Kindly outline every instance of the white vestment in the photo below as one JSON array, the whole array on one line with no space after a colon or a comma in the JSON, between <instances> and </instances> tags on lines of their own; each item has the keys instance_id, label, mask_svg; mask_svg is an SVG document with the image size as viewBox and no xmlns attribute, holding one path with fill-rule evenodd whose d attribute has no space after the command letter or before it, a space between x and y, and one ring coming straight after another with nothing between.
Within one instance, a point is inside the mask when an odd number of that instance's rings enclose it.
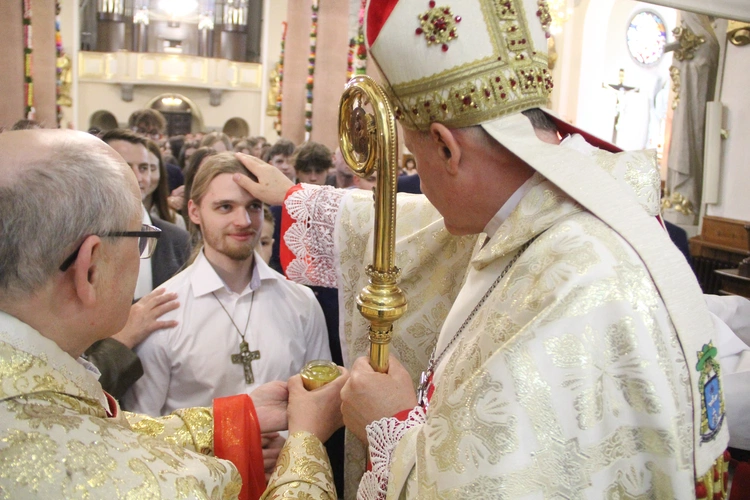
<instances>
[{"instance_id":1,"label":"white vestment","mask_svg":"<svg viewBox=\"0 0 750 500\"><path fill-rule=\"evenodd\" d=\"M396 261L404 276L400 285L409 299L409 313L396 323L392 349L416 380L437 340L437 354L449 345L434 375L435 390L426 415L415 409L407 423L384 419L368 427L373 472L366 474L358 492L366 499L387 488L388 497L460 497L541 498L563 496L573 498L638 495L684 498L695 494L695 481L721 456L727 442L722 403L711 412L710 430L694 429L695 410L691 398L691 381L699 377L694 354L713 342L711 327L699 338L678 336L661 295L639 255L619 234L539 173L533 176L531 188L486 245L475 244L476 238L448 236L439 216L423 197L398 197ZM295 222L284 237L297 258L286 270L290 278L326 283L334 273L340 290L344 354L348 362L367 352L366 324L356 311L353 298L366 282L362 267L371 260L372 201L367 196L306 188L291 195L284 204ZM579 167L571 159L594 164L631 185L624 205L645 206L652 215L658 211L658 176L651 153L610 154L593 149L575 138L559 151L561 169ZM633 212L655 247L671 259L672 246L665 231L641 207ZM532 242L486 298L482 299L512 258L528 243ZM335 247L327 252L318 231L325 232L333 226ZM448 344L473 311L455 344ZM348 462L347 479L360 474ZM696 308L702 325L710 319ZM348 457L357 457L357 449L349 449ZM695 446L696 437L706 442Z\"/></svg>"},{"instance_id":2,"label":"white vestment","mask_svg":"<svg viewBox=\"0 0 750 500\"><path fill-rule=\"evenodd\" d=\"M259 385L274 380L285 380L299 372L306 362L317 359L331 359L325 320L321 309L311 289L289 281L271 268L256 254L252 280L240 294L228 289L201 251L193 264L163 285L167 292L177 293L180 307L163 315L161 320L178 320L177 327L156 331L135 349L143 365L144 374L124 396L123 405L129 410L152 415L163 415L179 408L195 406L211 406L214 398L250 392ZM260 351L260 358L251 362L254 384L246 383L243 365L232 363L231 356L239 353L240 337L237 328L244 331L247 324L245 338L251 351Z\"/></svg>"}]
</instances>

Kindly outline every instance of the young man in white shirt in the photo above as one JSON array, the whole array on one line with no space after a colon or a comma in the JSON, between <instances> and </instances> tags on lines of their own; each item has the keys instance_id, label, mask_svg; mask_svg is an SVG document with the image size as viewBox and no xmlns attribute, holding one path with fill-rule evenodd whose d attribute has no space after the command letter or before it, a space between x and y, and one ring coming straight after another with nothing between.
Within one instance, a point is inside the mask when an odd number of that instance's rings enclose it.
<instances>
[{"instance_id":1,"label":"young man in white shirt","mask_svg":"<svg viewBox=\"0 0 750 500\"><path fill-rule=\"evenodd\" d=\"M284 380L299 372L306 362L316 359L331 359L323 313L309 288L292 283L266 265L254 251L261 233L264 205L240 188L232 179L234 175L250 175L232 153L223 153L210 158L201 168L194 179L188 209L191 222L200 228L204 243L192 264L164 285L167 291L176 293L181 307L164 315L163 320L176 319L178 326L157 331L137 348L145 374L126 394L123 404L129 409L153 415L167 414L174 409L200 402L210 405L214 398L249 392L262 383L273 380Z\"/></svg>"}]
</instances>

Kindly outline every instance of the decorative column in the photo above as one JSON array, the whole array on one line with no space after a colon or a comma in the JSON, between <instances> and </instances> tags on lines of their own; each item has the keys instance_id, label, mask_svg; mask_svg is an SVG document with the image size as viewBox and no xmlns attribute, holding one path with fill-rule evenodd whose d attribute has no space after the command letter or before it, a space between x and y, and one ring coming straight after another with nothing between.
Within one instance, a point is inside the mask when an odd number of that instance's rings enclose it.
<instances>
[{"instance_id":1,"label":"decorative column","mask_svg":"<svg viewBox=\"0 0 750 500\"><path fill-rule=\"evenodd\" d=\"M306 86L308 74L308 61L310 37L311 8L312 0L288 0L287 9L287 26L284 55L283 94L283 104L281 112L282 124L282 137L290 140L296 144L303 142L305 134L304 124L305 120Z\"/></svg>"},{"instance_id":2,"label":"decorative column","mask_svg":"<svg viewBox=\"0 0 750 500\"><path fill-rule=\"evenodd\" d=\"M0 127L8 128L24 116L24 34L22 22L23 16L23 3L19 1L12 2L8 1L0 1L0 30L3 34L3 48L0 52L0 87L3 91L3 96L0 100Z\"/></svg>"},{"instance_id":3,"label":"decorative column","mask_svg":"<svg viewBox=\"0 0 750 500\"><path fill-rule=\"evenodd\" d=\"M198 49L198 55L202 57L212 57L213 53L214 25L214 12L211 10L203 10L199 15L198 28L199 32Z\"/></svg>"},{"instance_id":4,"label":"decorative column","mask_svg":"<svg viewBox=\"0 0 750 500\"><path fill-rule=\"evenodd\" d=\"M147 52L148 42L149 10L147 0L140 0L140 2L136 2L133 9L133 32L132 36L133 40L132 52Z\"/></svg>"},{"instance_id":5,"label":"decorative column","mask_svg":"<svg viewBox=\"0 0 750 500\"><path fill-rule=\"evenodd\" d=\"M322 143L333 150L338 146L338 105L347 80L347 64L349 41L349 14L350 4L349 0L323 0L319 2L318 23L314 95L312 106L313 116L313 125L310 136L311 140Z\"/></svg>"},{"instance_id":6,"label":"decorative column","mask_svg":"<svg viewBox=\"0 0 750 500\"><path fill-rule=\"evenodd\" d=\"M228 0L224 6L223 21L220 42L220 52L219 57L236 61L245 61L246 57L247 43L247 15L248 13L247 0Z\"/></svg>"}]
</instances>

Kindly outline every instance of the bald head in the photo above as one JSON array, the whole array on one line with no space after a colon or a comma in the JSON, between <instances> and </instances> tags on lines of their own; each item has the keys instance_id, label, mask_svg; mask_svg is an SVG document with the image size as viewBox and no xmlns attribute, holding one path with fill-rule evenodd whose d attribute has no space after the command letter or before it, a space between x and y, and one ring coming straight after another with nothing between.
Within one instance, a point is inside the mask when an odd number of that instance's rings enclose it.
<instances>
[{"instance_id":1,"label":"bald head","mask_svg":"<svg viewBox=\"0 0 750 500\"><path fill-rule=\"evenodd\" d=\"M0 224L0 294L30 294L49 280L67 254L87 235L123 230L140 214L140 196L135 176L119 155L97 138L85 133L66 130L23 130L0 134L0 211L3 215Z\"/></svg>"}]
</instances>

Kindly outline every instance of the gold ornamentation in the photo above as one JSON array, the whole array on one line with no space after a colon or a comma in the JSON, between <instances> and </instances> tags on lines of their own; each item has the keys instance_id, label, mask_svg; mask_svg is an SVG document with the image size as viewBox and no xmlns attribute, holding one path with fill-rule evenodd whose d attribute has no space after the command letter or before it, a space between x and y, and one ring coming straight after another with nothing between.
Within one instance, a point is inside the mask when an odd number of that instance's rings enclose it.
<instances>
[{"instance_id":1,"label":"gold ornamentation","mask_svg":"<svg viewBox=\"0 0 750 500\"><path fill-rule=\"evenodd\" d=\"M662 210L672 209L685 215L691 215L695 214L692 202L686 197L680 193L675 191L670 195L667 191L661 201Z\"/></svg>"},{"instance_id":2,"label":"gold ornamentation","mask_svg":"<svg viewBox=\"0 0 750 500\"><path fill-rule=\"evenodd\" d=\"M681 86L680 69L674 65L669 68L670 77L672 81L672 91L674 95L672 105L673 110L677 108L679 104L680 100L680 92Z\"/></svg>"},{"instance_id":3,"label":"gold ornamentation","mask_svg":"<svg viewBox=\"0 0 750 500\"><path fill-rule=\"evenodd\" d=\"M546 47L535 47L523 8L522 0L482 0L482 9L492 45L492 55L447 70L437 75L388 87L386 91L394 104L396 117L408 129L426 130L431 122L438 121L452 128L465 127L534 107L546 106L553 84L549 71ZM548 12L541 1L537 18L544 28Z\"/></svg>"},{"instance_id":4,"label":"gold ornamentation","mask_svg":"<svg viewBox=\"0 0 750 500\"><path fill-rule=\"evenodd\" d=\"M645 468L650 474L649 478L644 470L636 471L634 467L631 467L625 471L621 470L617 471L615 482L608 487L604 493L605 500L647 500L657 498L675 498L675 494L671 483L671 478L656 464L652 462L645 463ZM640 491L644 493L635 493Z\"/></svg>"},{"instance_id":5,"label":"gold ornamentation","mask_svg":"<svg viewBox=\"0 0 750 500\"><path fill-rule=\"evenodd\" d=\"M398 164L397 153L397 139L394 114L383 89L369 77L360 75L349 81L341 98L339 110L339 131L341 151L345 160L357 176L365 177L374 171L378 172L375 194L375 206L373 262L368 268L369 283L357 296L357 306L360 312L370 323L370 363L376 371L387 372L390 342L393 322L399 319L407 310L406 296L398 286L400 273L395 264L396 184ZM372 106L373 113L369 114L363 109L365 104ZM359 125L352 129L351 123Z\"/></svg>"},{"instance_id":6,"label":"gold ornamentation","mask_svg":"<svg viewBox=\"0 0 750 500\"><path fill-rule=\"evenodd\" d=\"M28 491L37 492L43 489L43 485L53 483L63 473L63 466L57 458L58 444L46 434L37 432L25 432L16 428L3 433L0 443L0 478L4 484L12 480L19 486L26 487Z\"/></svg>"},{"instance_id":7,"label":"gold ornamentation","mask_svg":"<svg viewBox=\"0 0 750 500\"><path fill-rule=\"evenodd\" d=\"M459 474L464 472L467 466L477 466L479 459L496 465L502 457L518 449L518 440L516 419L507 413L507 404L500 396L502 384L493 380L490 374L482 370L467 377L467 382L455 388L447 387L441 391L443 402L438 413L431 418L430 427L427 437L431 442L430 451L435 458L439 472L451 470Z\"/></svg>"},{"instance_id":8,"label":"gold ornamentation","mask_svg":"<svg viewBox=\"0 0 750 500\"><path fill-rule=\"evenodd\" d=\"M640 361L637 343L631 318L625 318L609 327L603 335L594 332L590 326L586 326L583 335L567 334L547 340L544 345L555 365L566 370L568 374L562 386L578 393L574 400L579 428L583 430L592 428L604 418L605 412L617 418L621 411L628 408L639 413L655 414L660 412L661 406L652 383L643 374L644 362ZM585 374L584 378L577 375Z\"/></svg>"},{"instance_id":9,"label":"gold ornamentation","mask_svg":"<svg viewBox=\"0 0 750 500\"><path fill-rule=\"evenodd\" d=\"M450 8L446 6L436 7L434 0L429 0L430 9L418 17L421 26L415 30L416 35L424 35L428 46L435 44L440 44L443 51L447 51L449 47L447 43L457 38L457 25L461 22L461 17L457 15L453 15Z\"/></svg>"},{"instance_id":10,"label":"gold ornamentation","mask_svg":"<svg viewBox=\"0 0 750 500\"><path fill-rule=\"evenodd\" d=\"M750 23L734 21L730 20L728 23L727 34L728 40L734 45L739 47L750 44Z\"/></svg>"},{"instance_id":11,"label":"gold ornamentation","mask_svg":"<svg viewBox=\"0 0 750 500\"><path fill-rule=\"evenodd\" d=\"M679 44L679 48L674 50L674 58L679 61L690 60L694 59L694 52L701 44L705 43L705 37L695 35L688 27L683 24L683 26L675 28L672 32Z\"/></svg>"},{"instance_id":12,"label":"gold ornamentation","mask_svg":"<svg viewBox=\"0 0 750 500\"><path fill-rule=\"evenodd\" d=\"M536 14L539 18L543 28L547 31L549 29L553 21L553 20L549 6L546 0L538 0L538 9Z\"/></svg>"},{"instance_id":13,"label":"gold ornamentation","mask_svg":"<svg viewBox=\"0 0 750 500\"><path fill-rule=\"evenodd\" d=\"M60 89L56 104L62 106L71 107L73 103L72 96L72 75L73 69L71 58L66 54L62 54L56 61L56 66L59 73Z\"/></svg>"},{"instance_id":14,"label":"gold ornamentation","mask_svg":"<svg viewBox=\"0 0 750 500\"><path fill-rule=\"evenodd\" d=\"M311 499L331 499L329 493L336 493L327 454L323 444L312 434L305 432L298 432L291 435L284 445L279 456L276 468L261 499L284 499L293 498L301 500Z\"/></svg>"}]
</instances>

